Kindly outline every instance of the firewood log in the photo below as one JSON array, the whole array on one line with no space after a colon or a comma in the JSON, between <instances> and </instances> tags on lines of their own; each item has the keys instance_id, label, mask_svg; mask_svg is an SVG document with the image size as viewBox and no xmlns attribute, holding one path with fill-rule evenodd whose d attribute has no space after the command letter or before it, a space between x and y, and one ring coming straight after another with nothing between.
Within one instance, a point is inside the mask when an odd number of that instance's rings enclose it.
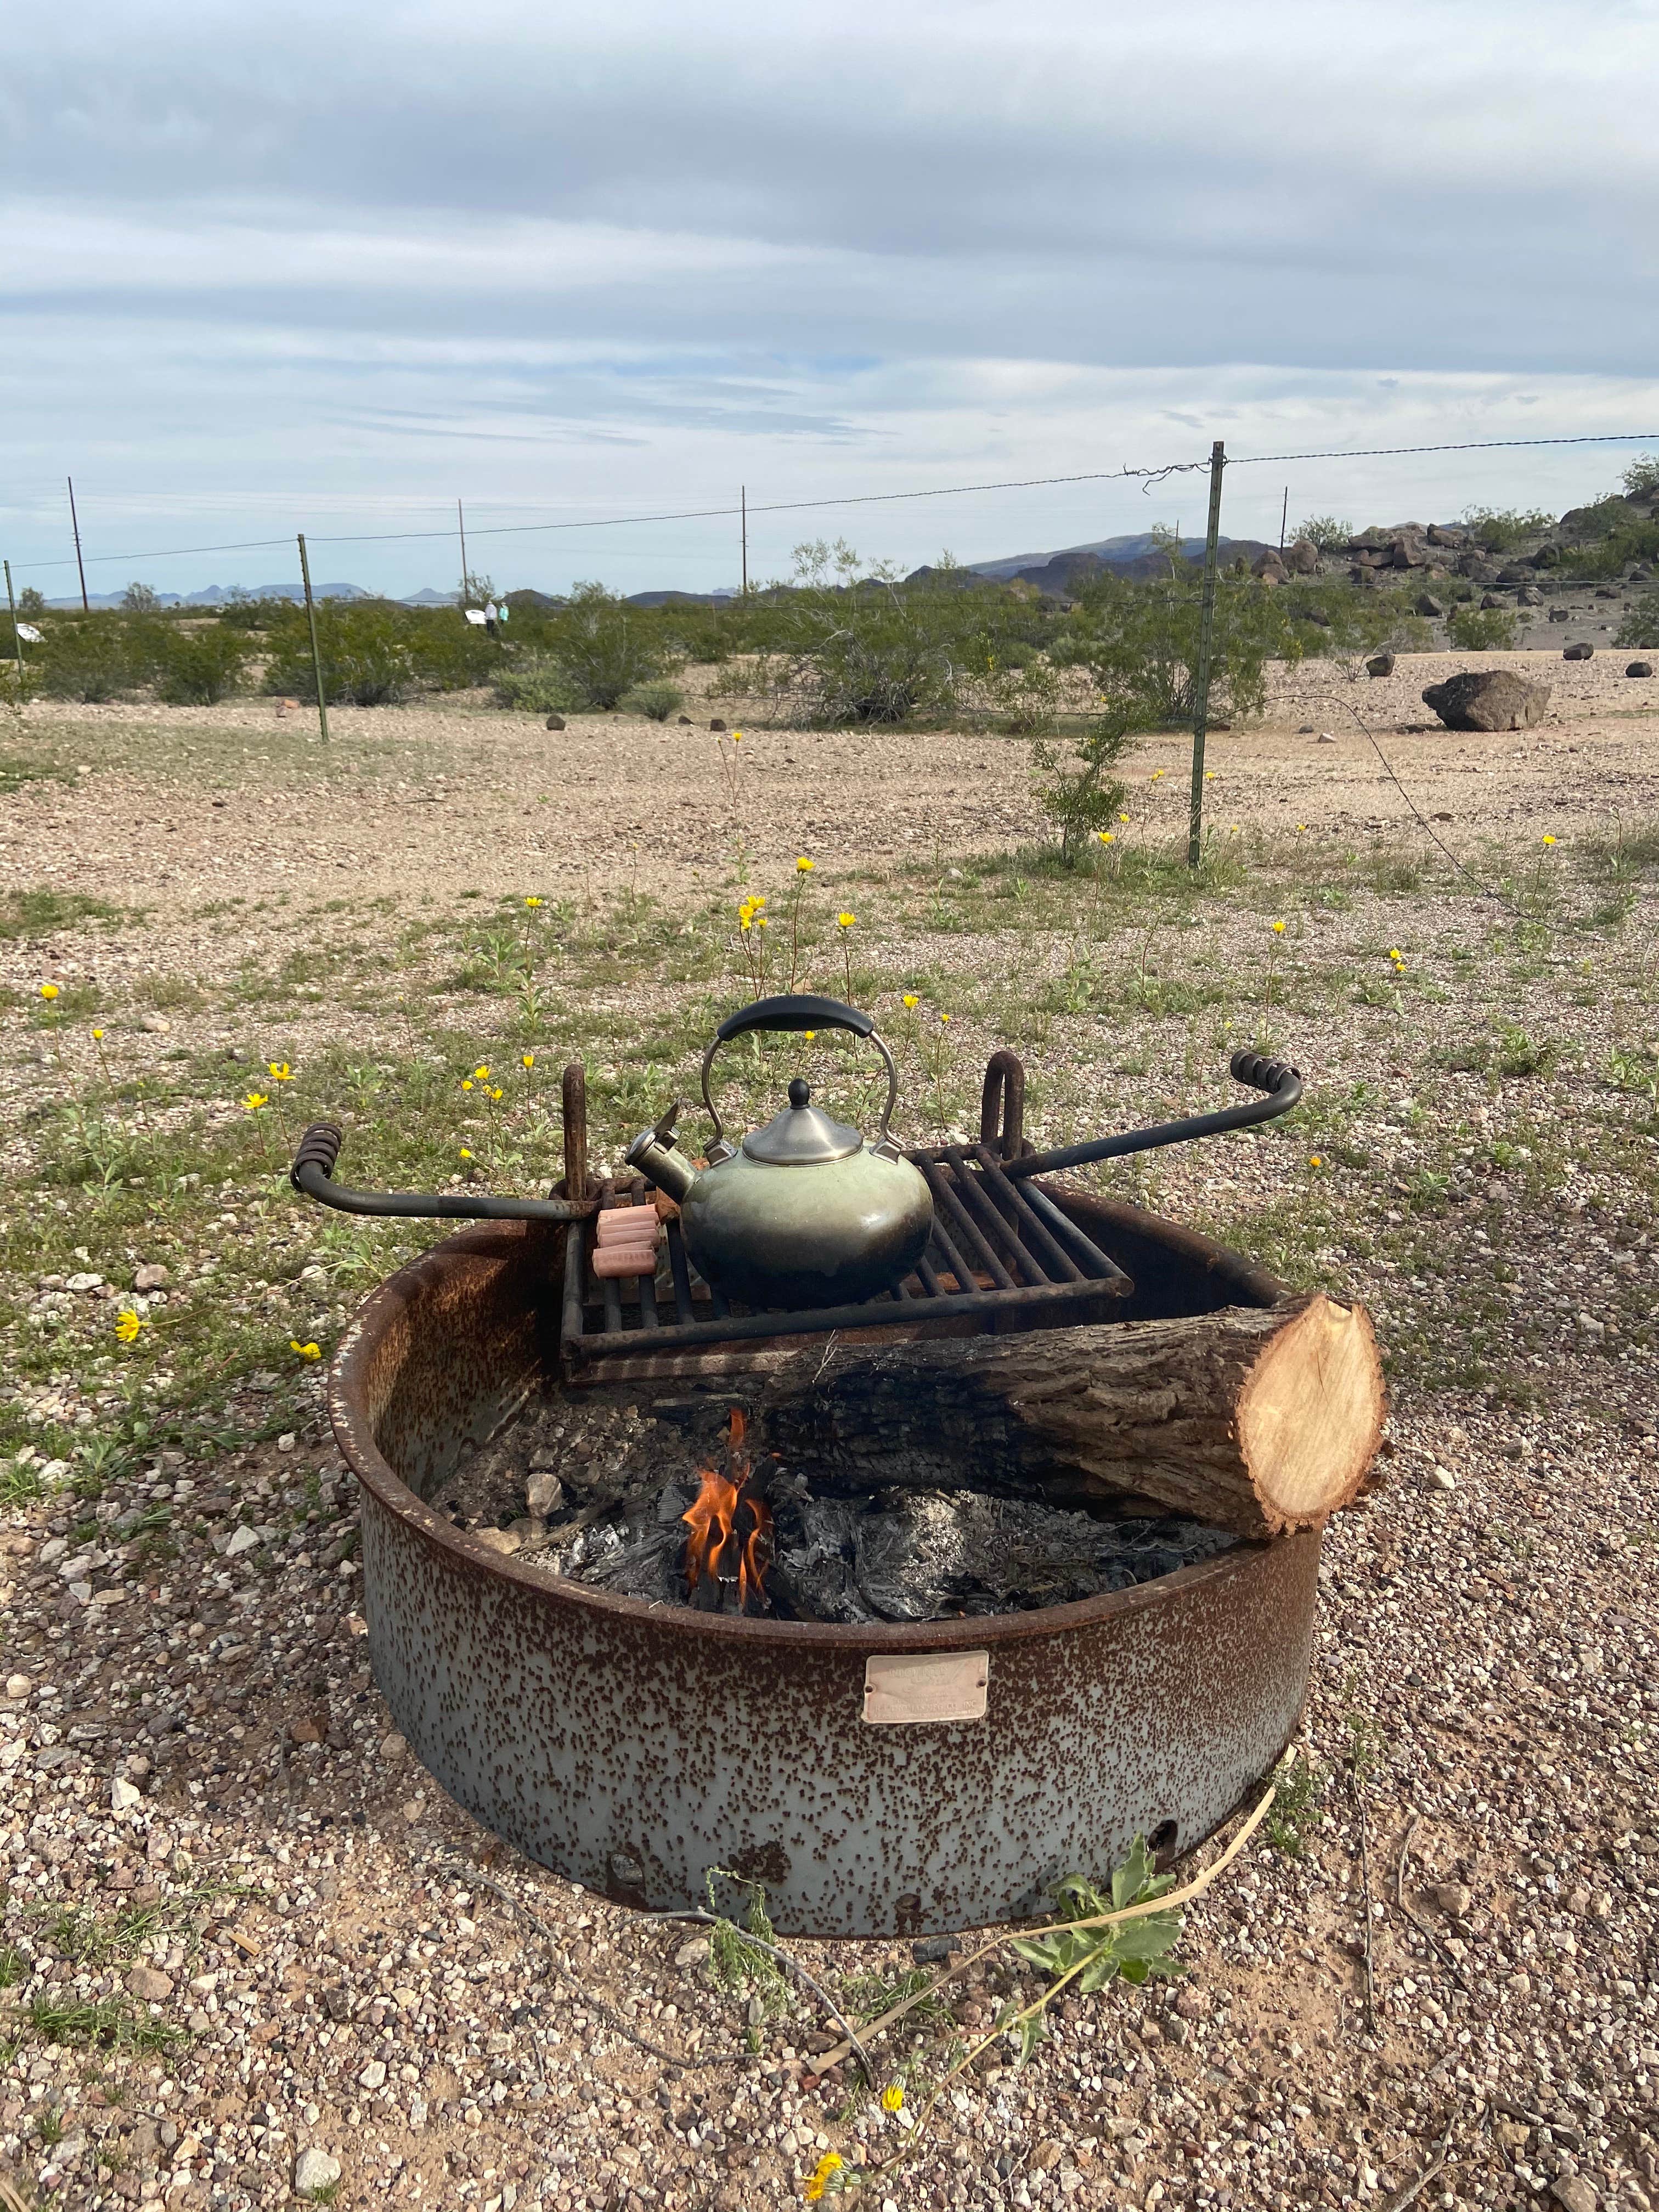
<instances>
[{"instance_id":1,"label":"firewood log","mask_svg":"<svg viewBox=\"0 0 1659 2212\"><path fill-rule=\"evenodd\" d=\"M1379 1442L1385 1401L1372 1325L1364 1311L1316 1294L1267 1309L1229 1308L1194 1317L881 1345L811 1346L769 1377L756 1409L762 1436L786 1462L832 1488L990 1486L1069 1504L1135 1498L1256 1540L1322 1523L1359 1492Z\"/></svg>"}]
</instances>

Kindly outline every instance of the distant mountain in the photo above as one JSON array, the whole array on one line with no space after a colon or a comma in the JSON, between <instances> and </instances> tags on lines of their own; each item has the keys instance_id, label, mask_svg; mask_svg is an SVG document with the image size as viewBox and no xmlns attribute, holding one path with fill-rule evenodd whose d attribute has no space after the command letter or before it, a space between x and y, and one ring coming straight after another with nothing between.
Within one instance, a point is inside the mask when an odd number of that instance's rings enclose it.
<instances>
[{"instance_id":1,"label":"distant mountain","mask_svg":"<svg viewBox=\"0 0 1659 2212\"><path fill-rule=\"evenodd\" d=\"M155 596L160 605L216 607L228 604L239 590L253 599L286 599L302 604L303 592L300 586L285 582L249 587L211 586L188 594L158 591ZM364 599L376 595L349 581L313 585L313 597L325 599ZM125 586L123 591L88 595L88 605L96 610L118 609L124 601ZM50 609L78 611L82 605L79 595L47 600Z\"/></svg>"},{"instance_id":2,"label":"distant mountain","mask_svg":"<svg viewBox=\"0 0 1659 2212\"><path fill-rule=\"evenodd\" d=\"M1165 572L1166 554L1151 532L1121 535L1048 553L1040 552L967 564L971 573L999 582L1023 581L1051 594L1063 594L1075 581L1103 569L1121 576L1146 579ZM1218 540L1218 551L1225 562L1240 557L1251 562L1266 548L1261 541L1222 538ZM1206 550L1203 538L1182 538L1180 553L1188 562L1201 562Z\"/></svg>"}]
</instances>

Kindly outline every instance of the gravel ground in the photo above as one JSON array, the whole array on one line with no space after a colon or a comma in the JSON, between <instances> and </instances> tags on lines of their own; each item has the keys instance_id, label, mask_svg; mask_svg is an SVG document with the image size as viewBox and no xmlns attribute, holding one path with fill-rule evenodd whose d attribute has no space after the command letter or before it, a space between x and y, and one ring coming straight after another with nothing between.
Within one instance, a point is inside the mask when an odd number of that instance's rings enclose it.
<instances>
[{"instance_id":1,"label":"gravel ground","mask_svg":"<svg viewBox=\"0 0 1659 2212\"><path fill-rule=\"evenodd\" d=\"M1164 1158L1115 1182L1372 1304L1394 1370L1382 1484L1328 1534L1298 1855L1257 1838L1188 1916L1183 1980L1067 2002L1028 2067L999 2045L933 2111L914 2160L864 2201L901 2208L1389 2205L1645 2207L1659 2200L1659 1821L1652 1782L1659 1480L1653 1382L1655 1134L1607 1069L1655 1030L1652 881L1611 935L1523 921L1465 884L1297 908L1263 1003L1264 914L1247 900L1207 908L1158 952L1166 980L1248 976L1245 1006L1310 1077L1310 1114L1271 1142ZM638 1920L501 1851L412 1763L363 1665L352 1493L323 1428L314 1370L232 1376L211 1453L147 1453L93 1498L55 1486L0 1519L0 2166L27 2203L239 2212L321 2190L324 2201L755 2212L791 2202L829 2149L853 2165L899 2147L907 2120L859 2097L850 2067L821 2076L828 2022L719 1987L697 1936ZM175 713L116 708L30 718L71 775L9 799L3 860L12 882L82 890L149 917L6 944L19 996L44 973L98 978L126 1052L169 1049L138 1013L147 979L187 973L204 992L200 1044L247 1027L216 985L303 923L372 937L362 902L383 892L399 912L528 880L711 886L708 738L603 720L567 734L544 810L544 736L505 717L427 712L346 718L332 778L258 750L268 707ZM1136 931L1095 949L1112 984L1080 984L1076 936L1010 921L926 941L961 977L963 1060L979 1059L1018 997L1040 1138L1186 1098L1212 1079L1227 1000L1174 1022L1128 1002ZM1602 659L1558 668L1559 724L1494 740L1406 735L1417 690L1455 664L1425 655L1350 692L1424 810L1460 854L1536 854L1536 839L1659 813L1652 717L1633 720ZM757 734L750 850L769 860L814 849L828 876L1012 842L1031 825L1006 740ZM1304 689L1290 678L1274 726L1217 738L1215 807L1245 832L1397 823L1404 809L1367 743ZM105 1406L66 1366L23 1393L42 1436L94 1434ZM5 1156L21 1172L49 1047L11 1019L3 1072L20 1114ZM80 1276L21 1283L31 1312L106 1316L117 1262L100 1252ZM1031 1981L1006 1954L941 1992L964 2033ZM909 1972L908 1945L799 1945L821 1980ZM285 1013L299 1047L356 1028L387 1050L404 1017L334 1006ZM915 2109L951 2021L880 2046ZM233 1265L235 1238L204 1203L201 1246ZM200 908L234 884L250 900L232 929ZM483 1881L485 1874L539 1917L551 1945ZM168 1296L211 1295L181 1262ZM603 837L577 816L602 796ZM350 804L319 831L326 793Z\"/></svg>"}]
</instances>

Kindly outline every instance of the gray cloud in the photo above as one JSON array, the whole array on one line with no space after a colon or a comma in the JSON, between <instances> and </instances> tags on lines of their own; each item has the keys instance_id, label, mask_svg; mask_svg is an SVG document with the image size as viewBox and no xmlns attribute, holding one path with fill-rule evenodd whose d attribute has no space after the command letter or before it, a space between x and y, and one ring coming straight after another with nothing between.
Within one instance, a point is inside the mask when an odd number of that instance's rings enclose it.
<instances>
[{"instance_id":1,"label":"gray cloud","mask_svg":"<svg viewBox=\"0 0 1659 2212\"><path fill-rule=\"evenodd\" d=\"M690 506L744 477L808 493L1176 456L1214 433L1265 449L1411 441L1402 426L1469 435L1626 426L1621 410L1659 413L1659 288L1653 266L1659 209L1659 17L1652 5L1581 0L1569 19L1534 0L1274 7L933 4L581 8L299 5L279 21L176 2L141 10L85 1L71 17L14 25L0 107L7 343L0 378L13 462L0 529L21 561L58 555L60 471L84 479L92 520L171 544L184 517L223 518L225 536L441 507L457 484L501 513ZM1089 535L1118 492L1033 534L1034 507L975 510L989 543ZM659 549L713 580L732 566L714 530ZM1604 481L1617 457L1531 464L1528 486ZM940 524L888 510L886 549L936 550ZM594 551L619 569L637 560L611 538ZM1449 464L1437 506L1474 480Z\"/></svg>"}]
</instances>

